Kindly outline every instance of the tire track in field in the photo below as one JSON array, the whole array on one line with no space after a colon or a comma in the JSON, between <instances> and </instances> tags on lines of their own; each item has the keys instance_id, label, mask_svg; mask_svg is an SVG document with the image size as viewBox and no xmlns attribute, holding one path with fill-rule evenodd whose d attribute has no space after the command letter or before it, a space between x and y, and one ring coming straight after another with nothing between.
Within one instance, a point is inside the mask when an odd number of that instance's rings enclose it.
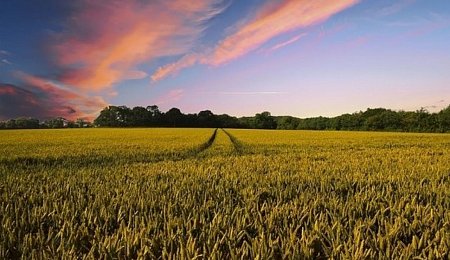
<instances>
[{"instance_id":1,"label":"tire track in field","mask_svg":"<svg viewBox=\"0 0 450 260\"><path fill-rule=\"evenodd\" d=\"M165 161L179 161L189 159L197 156L211 147L215 141L218 129L216 128L207 141L199 145L199 146L184 150L171 155L167 154L156 154L150 157L145 158L128 157L124 157L119 160L113 157L85 155L75 156L66 156L57 158L53 157L36 158L32 157L22 157L10 159L0 159L0 170L2 166L6 170L12 170L18 167L32 170L36 167L49 167L53 168L62 166L75 169L84 168L88 168L92 166L99 166L103 167L139 163L155 163Z\"/></svg>"},{"instance_id":2,"label":"tire track in field","mask_svg":"<svg viewBox=\"0 0 450 260\"><path fill-rule=\"evenodd\" d=\"M240 155L244 154L245 150L243 143L240 141L230 133L224 129L222 128L220 129L227 135L234 147L235 152L239 155Z\"/></svg>"},{"instance_id":3,"label":"tire track in field","mask_svg":"<svg viewBox=\"0 0 450 260\"><path fill-rule=\"evenodd\" d=\"M206 150L211 147L214 142L216 138L218 129L216 128L211 136L208 140L208 141L204 143L198 148L194 151L195 155L196 155Z\"/></svg>"}]
</instances>

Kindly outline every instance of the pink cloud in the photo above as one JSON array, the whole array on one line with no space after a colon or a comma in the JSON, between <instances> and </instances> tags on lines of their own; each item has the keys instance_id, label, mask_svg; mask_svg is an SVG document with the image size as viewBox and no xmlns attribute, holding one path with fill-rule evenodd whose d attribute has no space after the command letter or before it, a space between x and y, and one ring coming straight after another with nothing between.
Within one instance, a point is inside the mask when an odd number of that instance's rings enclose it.
<instances>
[{"instance_id":1,"label":"pink cloud","mask_svg":"<svg viewBox=\"0 0 450 260\"><path fill-rule=\"evenodd\" d=\"M116 91L112 91L107 94L107 95L111 97L115 97L118 96L118 92Z\"/></svg>"},{"instance_id":2,"label":"pink cloud","mask_svg":"<svg viewBox=\"0 0 450 260\"><path fill-rule=\"evenodd\" d=\"M174 0L170 1L112 0L81 0L65 23L65 28L60 33L56 33L48 43L48 49L51 53L59 73L54 81L21 72L15 74L22 82L19 86L7 85L3 84L0 90L1 99L22 108L24 115L34 115L41 118L61 116L71 119L82 117L92 120L101 109L108 104L100 97L87 94L91 92L104 90L123 80L142 79L149 76L146 72L137 69L138 65L153 61L160 57L186 53L191 49L204 29L206 21L224 10L221 0L202 0L194 1ZM178 91L169 93L169 98L176 99L183 95ZM109 89L104 95L116 96L117 92ZM8 52L1 50L0 55L7 56ZM16 115L10 111L9 115Z\"/></svg>"},{"instance_id":3,"label":"pink cloud","mask_svg":"<svg viewBox=\"0 0 450 260\"><path fill-rule=\"evenodd\" d=\"M334 1L318 0L313 1L309 0L283 0L280 4L276 5L272 3L262 7L257 14L256 19L241 27L238 31L224 39L216 48L209 62L211 65L219 65L225 63L242 56L255 49L274 37L300 28L304 28L318 23L323 21L335 14L357 3L357 0L338 0Z\"/></svg>"},{"instance_id":4,"label":"pink cloud","mask_svg":"<svg viewBox=\"0 0 450 260\"><path fill-rule=\"evenodd\" d=\"M352 50L359 47L364 45L371 41L371 37L369 36L360 36L356 38L351 40L345 44L344 49L347 50Z\"/></svg>"},{"instance_id":5,"label":"pink cloud","mask_svg":"<svg viewBox=\"0 0 450 260\"><path fill-rule=\"evenodd\" d=\"M157 81L161 79L166 77L171 74L175 74L181 70L185 68L190 67L194 65L199 61L200 57L200 55L196 54L190 54L183 56L181 59L176 62L158 68L156 72L151 76L152 81Z\"/></svg>"},{"instance_id":6,"label":"pink cloud","mask_svg":"<svg viewBox=\"0 0 450 260\"><path fill-rule=\"evenodd\" d=\"M90 120L94 119L100 109L108 105L100 96L86 96L63 87L54 82L38 77L21 72L16 72L16 77L23 82L21 87L15 87L12 93L12 86L1 89L9 91L1 91L0 95L4 95L13 96L23 109L27 111L34 109L31 113L36 116L44 118L61 116L71 120L78 118L84 118Z\"/></svg>"},{"instance_id":7,"label":"pink cloud","mask_svg":"<svg viewBox=\"0 0 450 260\"><path fill-rule=\"evenodd\" d=\"M17 94L17 92L15 88L10 85L2 84L0 90L0 95L13 95Z\"/></svg>"},{"instance_id":8,"label":"pink cloud","mask_svg":"<svg viewBox=\"0 0 450 260\"><path fill-rule=\"evenodd\" d=\"M284 42L278 44L270 48L269 51L274 51L276 50L284 47L294 43L296 42L305 36L306 36L306 33L302 33L302 34L296 36Z\"/></svg>"},{"instance_id":9,"label":"pink cloud","mask_svg":"<svg viewBox=\"0 0 450 260\"><path fill-rule=\"evenodd\" d=\"M158 98L155 102L156 105L162 105L174 103L178 101L183 97L185 93L183 89L173 89L175 90L170 90L169 92Z\"/></svg>"},{"instance_id":10,"label":"pink cloud","mask_svg":"<svg viewBox=\"0 0 450 260\"><path fill-rule=\"evenodd\" d=\"M217 94L224 95L273 95L288 94L287 92L279 91L219 91L221 92L217 92Z\"/></svg>"},{"instance_id":11,"label":"pink cloud","mask_svg":"<svg viewBox=\"0 0 450 260\"><path fill-rule=\"evenodd\" d=\"M136 73L135 67L142 63L154 60L159 57L182 54L189 51L205 27L204 22L224 9L219 7L221 0L173 1L141 1L137 0L121 1L107 0L91 1L85 0L82 5L67 22L66 30L55 37L55 44L50 48L54 53L57 64L62 67L63 72L60 78L61 82L79 88L89 90L99 90L107 88L118 82L127 79L144 78L144 72Z\"/></svg>"},{"instance_id":12,"label":"pink cloud","mask_svg":"<svg viewBox=\"0 0 450 260\"><path fill-rule=\"evenodd\" d=\"M133 71L129 71L124 75L124 79L143 79L149 76L148 73L147 73L143 71L135 70Z\"/></svg>"},{"instance_id":13,"label":"pink cloud","mask_svg":"<svg viewBox=\"0 0 450 260\"><path fill-rule=\"evenodd\" d=\"M236 31L217 44L212 51L196 55L192 55L188 58L184 57L172 64L169 64L158 69L156 73L152 76L152 80L158 80L171 74L176 73L181 69L191 66L198 62L199 63L217 66L229 62L242 56L258 48L271 39L277 36L296 30L314 25L327 19L337 13L356 4L360 0L337 0L333 1L323 0L284 0L275 2L270 1L256 12L255 17L241 24ZM291 39L291 42L286 42L284 46L293 43L301 38L296 39ZM284 47L281 44L278 48ZM193 57L197 58L195 61Z\"/></svg>"}]
</instances>

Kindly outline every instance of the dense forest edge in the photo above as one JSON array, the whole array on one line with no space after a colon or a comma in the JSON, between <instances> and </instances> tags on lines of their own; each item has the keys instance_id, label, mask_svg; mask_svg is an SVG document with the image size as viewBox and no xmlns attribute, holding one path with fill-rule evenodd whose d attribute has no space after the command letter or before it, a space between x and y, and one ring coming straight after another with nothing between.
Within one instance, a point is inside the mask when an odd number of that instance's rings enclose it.
<instances>
[{"instance_id":1,"label":"dense forest edge","mask_svg":"<svg viewBox=\"0 0 450 260\"><path fill-rule=\"evenodd\" d=\"M5 121L0 121L0 129L25 129L62 128L109 127L185 127L263 129L310 130L340 130L363 131L387 131L410 132L432 132L439 133L450 132L450 105L446 108L437 113L431 113L424 109L413 111L398 111L382 108L368 109L364 111L332 117L324 117L300 118L289 116L272 116L270 112L263 112L251 117L236 117L225 114L217 115L209 110L202 111L197 114L183 114L179 108L172 108L166 112L162 112L156 105L144 107L139 106L132 108L121 106L111 106L104 108L93 122L80 119L72 121L59 117L43 121L33 118L22 117Z\"/></svg>"}]
</instances>

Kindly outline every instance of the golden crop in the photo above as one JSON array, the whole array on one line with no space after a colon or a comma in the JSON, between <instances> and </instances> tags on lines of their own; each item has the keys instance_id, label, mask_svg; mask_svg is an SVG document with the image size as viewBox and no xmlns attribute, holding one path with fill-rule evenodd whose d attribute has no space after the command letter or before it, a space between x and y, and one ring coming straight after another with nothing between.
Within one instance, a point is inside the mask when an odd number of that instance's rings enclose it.
<instances>
[{"instance_id":1,"label":"golden crop","mask_svg":"<svg viewBox=\"0 0 450 260\"><path fill-rule=\"evenodd\" d=\"M450 134L415 134L393 133L240 130L186 129L79 129L75 130L0 131L0 258L85 258L89 259L108 258L128 259L207 258L215 259L244 258L274 259L331 258L359 259L363 258L448 259L450 251Z\"/></svg>"}]
</instances>

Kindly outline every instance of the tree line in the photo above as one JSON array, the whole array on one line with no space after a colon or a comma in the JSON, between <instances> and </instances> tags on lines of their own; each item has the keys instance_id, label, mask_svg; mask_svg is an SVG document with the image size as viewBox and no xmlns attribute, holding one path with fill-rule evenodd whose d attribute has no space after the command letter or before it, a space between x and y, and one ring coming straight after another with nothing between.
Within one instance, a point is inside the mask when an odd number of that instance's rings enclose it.
<instances>
[{"instance_id":1,"label":"tree line","mask_svg":"<svg viewBox=\"0 0 450 260\"><path fill-rule=\"evenodd\" d=\"M284 129L319 130L335 130L368 131L390 131L413 132L450 132L450 106L437 113L430 113L424 109L413 111L395 111L383 108L369 109L351 114L345 114L335 117L318 117L302 119L291 117L279 117L277 121L277 129Z\"/></svg>"},{"instance_id":2,"label":"tree line","mask_svg":"<svg viewBox=\"0 0 450 260\"><path fill-rule=\"evenodd\" d=\"M20 117L18 118L4 121L0 121L0 129L40 129L63 128L83 128L92 127L93 125L92 123L86 120L82 119L78 119L74 121L71 121L61 117L52 118L44 121L40 121L39 119L28 117Z\"/></svg>"},{"instance_id":3,"label":"tree line","mask_svg":"<svg viewBox=\"0 0 450 260\"><path fill-rule=\"evenodd\" d=\"M93 123L81 119L70 121L60 117L41 122L37 119L31 118L19 118L0 122L0 129L49 128L93 127L189 127L228 128L269 129L330 130L375 131L431 132L450 132L450 106L437 113L430 113L424 109L413 111L398 111L382 108L369 109L351 114L345 114L335 117L316 117L303 119L290 116L272 116L270 112L263 112L251 117L236 117L225 114L217 115L209 110L205 110L195 114L184 114L177 108L173 108L163 113L156 105L144 107L139 106L132 108L125 106L110 106L103 109Z\"/></svg>"}]
</instances>

